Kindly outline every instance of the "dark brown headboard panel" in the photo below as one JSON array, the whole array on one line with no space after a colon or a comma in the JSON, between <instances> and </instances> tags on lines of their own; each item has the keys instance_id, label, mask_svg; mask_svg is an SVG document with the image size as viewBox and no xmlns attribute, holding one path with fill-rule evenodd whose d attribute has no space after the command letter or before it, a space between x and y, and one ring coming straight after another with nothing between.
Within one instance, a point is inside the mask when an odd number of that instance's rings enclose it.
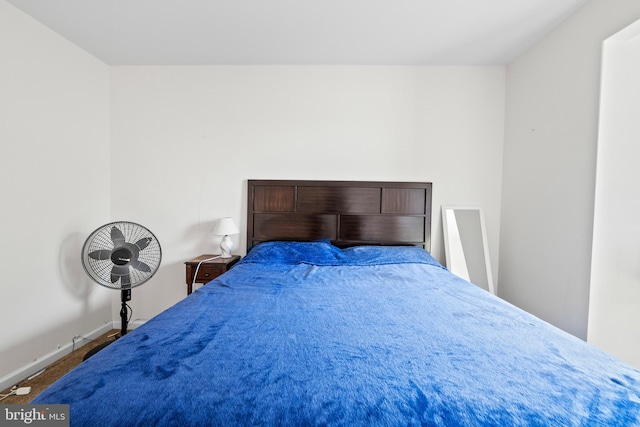
<instances>
[{"instance_id":1,"label":"dark brown headboard panel","mask_svg":"<svg viewBox=\"0 0 640 427\"><path fill-rule=\"evenodd\" d=\"M366 244L373 245L417 245L430 250L432 183L351 181L248 180L247 251L256 244L264 241L283 240L309 241L329 237L333 244L342 247Z\"/></svg>"}]
</instances>

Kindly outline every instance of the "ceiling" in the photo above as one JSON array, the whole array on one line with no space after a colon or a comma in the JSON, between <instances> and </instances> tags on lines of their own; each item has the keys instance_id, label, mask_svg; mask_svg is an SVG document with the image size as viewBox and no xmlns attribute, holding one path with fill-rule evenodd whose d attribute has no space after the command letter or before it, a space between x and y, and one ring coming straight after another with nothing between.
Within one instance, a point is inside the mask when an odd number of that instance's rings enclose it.
<instances>
[{"instance_id":1,"label":"ceiling","mask_svg":"<svg viewBox=\"0 0 640 427\"><path fill-rule=\"evenodd\" d=\"M295 64L404 65L506 65L589 0L6 0L109 65Z\"/></svg>"}]
</instances>

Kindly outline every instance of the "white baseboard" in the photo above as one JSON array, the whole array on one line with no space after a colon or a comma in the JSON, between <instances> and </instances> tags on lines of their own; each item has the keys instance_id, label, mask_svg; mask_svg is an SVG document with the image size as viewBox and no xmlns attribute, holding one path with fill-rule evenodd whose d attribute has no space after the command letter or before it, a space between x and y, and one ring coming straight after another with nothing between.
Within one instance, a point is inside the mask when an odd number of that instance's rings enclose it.
<instances>
[{"instance_id":1,"label":"white baseboard","mask_svg":"<svg viewBox=\"0 0 640 427\"><path fill-rule=\"evenodd\" d=\"M16 370L1 378L0 379L0 390L4 390L12 386L42 370L54 362L74 351L74 343L69 343L52 352L49 353L39 358L35 361ZM86 340L76 342L75 349L79 348L88 343L87 340L92 340L115 328L115 323L108 323L96 329L88 334L83 336Z\"/></svg>"}]
</instances>

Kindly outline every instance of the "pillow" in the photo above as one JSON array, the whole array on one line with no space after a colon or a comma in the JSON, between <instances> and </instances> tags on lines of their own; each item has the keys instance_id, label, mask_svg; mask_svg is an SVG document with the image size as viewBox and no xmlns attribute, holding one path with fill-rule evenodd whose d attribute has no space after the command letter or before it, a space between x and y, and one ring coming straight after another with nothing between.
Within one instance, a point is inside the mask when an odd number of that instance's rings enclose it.
<instances>
[{"instance_id":1,"label":"pillow","mask_svg":"<svg viewBox=\"0 0 640 427\"><path fill-rule=\"evenodd\" d=\"M331 245L329 238L311 242L287 241L280 241L264 242L254 246L242 260L241 263L274 264L285 265L308 264L320 266L364 266L390 264L398 264L417 263L433 265L443 268L427 251L421 248L412 246L358 246L342 249Z\"/></svg>"},{"instance_id":2,"label":"pillow","mask_svg":"<svg viewBox=\"0 0 640 427\"><path fill-rule=\"evenodd\" d=\"M317 265L341 265L344 258L342 251L331 244L329 238L317 241L309 242L287 241L281 241L263 242L253 247L241 262L247 263L293 265L303 263Z\"/></svg>"},{"instance_id":3,"label":"pillow","mask_svg":"<svg viewBox=\"0 0 640 427\"><path fill-rule=\"evenodd\" d=\"M445 268L433 258L429 252L422 248L413 246L355 246L343 250L344 261L344 265L368 265L399 264L416 263L432 265Z\"/></svg>"}]
</instances>

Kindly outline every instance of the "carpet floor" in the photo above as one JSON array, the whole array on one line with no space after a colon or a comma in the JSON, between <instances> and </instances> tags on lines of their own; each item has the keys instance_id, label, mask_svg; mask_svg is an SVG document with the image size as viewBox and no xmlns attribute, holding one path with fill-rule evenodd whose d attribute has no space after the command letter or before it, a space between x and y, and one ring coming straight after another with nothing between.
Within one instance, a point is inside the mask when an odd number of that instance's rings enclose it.
<instances>
[{"instance_id":1,"label":"carpet floor","mask_svg":"<svg viewBox=\"0 0 640 427\"><path fill-rule=\"evenodd\" d=\"M4 390L0 392L0 404L27 404L51 384L82 362L82 360L86 353L97 346L105 342L114 340L116 335L119 335L119 330L112 330L99 337L65 356L48 366L40 373L18 382L14 387L31 387L30 393L25 395L10 395L5 398L1 397L11 393L11 388Z\"/></svg>"}]
</instances>

